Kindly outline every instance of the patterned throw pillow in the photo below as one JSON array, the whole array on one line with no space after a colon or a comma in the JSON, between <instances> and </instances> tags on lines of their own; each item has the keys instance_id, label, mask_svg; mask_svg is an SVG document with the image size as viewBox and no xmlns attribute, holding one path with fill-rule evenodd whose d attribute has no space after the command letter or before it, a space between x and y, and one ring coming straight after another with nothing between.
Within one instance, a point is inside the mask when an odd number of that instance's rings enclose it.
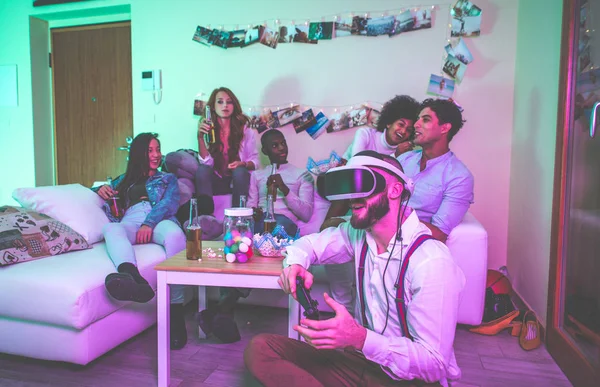
<instances>
[{"instance_id":1,"label":"patterned throw pillow","mask_svg":"<svg viewBox=\"0 0 600 387\"><path fill-rule=\"evenodd\" d=\"M17 207L9 206L0 206L0 267L56 255L72 251L81 250L90 248L88 242L79 234L65 224L38 212Z\"/></svg>"}]
</instances>

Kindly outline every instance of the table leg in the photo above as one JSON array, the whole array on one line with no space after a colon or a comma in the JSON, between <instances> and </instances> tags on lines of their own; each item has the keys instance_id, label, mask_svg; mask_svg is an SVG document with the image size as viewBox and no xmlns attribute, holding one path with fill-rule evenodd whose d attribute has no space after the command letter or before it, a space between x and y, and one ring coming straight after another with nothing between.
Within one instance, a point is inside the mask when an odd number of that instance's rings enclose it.
<instances>
[{"instance_id":1,"label":"table leg","mask_svg":"<svg viewBox=\"0 0 600 387\"><path fill-rule=\"evenodd\" d=\"M289 309L288 328L288 337L298 340L300 339L300 334L293 329L295 325L299 324L300 319L301 307L299 303L290 295L289 298L289 304L288 311Z\"/></svg>"},{"instance_id":2,"label":"table leg","mask_svg":"<svg viewBox=\"0 0 600 387\"><path fill-rule=\"evenodd\" d=\"M198 310L199 312L207 308L207 297L206 286L198 286ZM198 327L199 337L200 339L204 339L207 337L206 336L203 331L200 327Z\"/></svg>"},{"instance_id":3,"label":"table leg","mask_svg":"<svg viewBox=\"0 0 600 387\"><path fill-rule=\"evenodd\" d=\"M158 343L158 387L168 387L170 380L170 299L170 289L167 283L167 273L164 271L157 271L157 327L158 335L157 339Z\"/></svg>"}]
</instances>

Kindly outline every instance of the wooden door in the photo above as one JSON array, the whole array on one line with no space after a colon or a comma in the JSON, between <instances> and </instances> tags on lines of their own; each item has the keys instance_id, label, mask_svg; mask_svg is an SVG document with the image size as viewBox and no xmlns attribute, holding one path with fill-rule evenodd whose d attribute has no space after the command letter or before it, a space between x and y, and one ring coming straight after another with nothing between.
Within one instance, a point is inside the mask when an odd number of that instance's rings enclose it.
<instances>
[{"instance_id":1,"label":"wooden door","mask_svg":"<svg viewBox=\"0 0 600 387\"><path fill-rule=\"evenodd\" d=\"M115 177L125 172L127 152L118 149L126 145L126 138L133 135L132 111L131 60L131 35L129 22L52 29L52 62L55 133L55 157L58 184L79 183L90 187L93 182L105 180L107 176Z\"/></svg>"},{"instance_id":2,"label":"wooden door","mask_svg":"<svg viewBox=\"0 0 600 387\"><path fill-rule=\"evenodd\" d=\"M549 301L546 342L550 353L575 387L599 386L600 376L600 70L592 56L600 51L600 42L593 38L591 33L600 29L600 2L584 0L565 0L563 11L563 30L558 128L554 196L553 227L549 285Z\"/></svg>"}]
</instances>

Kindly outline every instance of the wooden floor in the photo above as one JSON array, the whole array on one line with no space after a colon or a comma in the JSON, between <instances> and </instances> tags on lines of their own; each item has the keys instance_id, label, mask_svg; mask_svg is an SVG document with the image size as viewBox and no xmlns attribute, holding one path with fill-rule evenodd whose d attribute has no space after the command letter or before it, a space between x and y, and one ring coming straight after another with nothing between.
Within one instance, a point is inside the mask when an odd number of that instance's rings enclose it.
<instances>
[{"instance_id":1,"label":"wooden floor","mask_svg":"<svg viewBox=\"0 0 600 387\"><path fill-rule=\"evenodd\" d=\"M145 387L157 385L157 368L156 327L152 327L86 366L82 367L63 363L50 362L0 354L0 387L55 386L67 387L104 386ZM238 386L257 387L261 386L245 370L242 353L251 335L263 332L286 334L287 326L287 310L275 308L240 306L236 318L242 334L242 342L226 345L218 343L215 339L201 340L193 335L184 349L171 352L171 386L184 387L231 387ZM459 327L455 343L456 357L464 375L458 386L466 387L553 386L559 387L571 385L543 347L527 353L519 347L517 338L513 337L506 331L494 336L484 336L473 334ZM194 334L197 330L193 317L193 305L188 305L187 321L188 333Z\"/></svg>"}]
</instances>

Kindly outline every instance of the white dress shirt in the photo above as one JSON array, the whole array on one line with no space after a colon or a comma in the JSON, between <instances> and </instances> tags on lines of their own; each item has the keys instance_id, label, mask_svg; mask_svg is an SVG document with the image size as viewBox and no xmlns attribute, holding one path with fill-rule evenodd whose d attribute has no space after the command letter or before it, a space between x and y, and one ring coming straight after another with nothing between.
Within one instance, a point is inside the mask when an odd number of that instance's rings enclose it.
<instances>
[{"instance_id":1,"label":"white dress shirt","mask_svg":"<svg viewBox=\"0 0 600 387\"><path fill-rule=\"evenodd\" d=\"M241 142L238 154L241 162L247 162L252 161L256 169L260 168L260 164L258 150L259 149L258 142L258 136L256 131L248 126L244 126L244 132L243 137ZM214 166L214 159L209 153L205 159L198 152L198 159L201 164L205 164L210 166ZM228 162L226 159L226 165Z\"/></svg>"},{"instance_id":2,"label":"white dress shirt","mask_svg":"<svg viewBox=\"0 0 600 387\"><path fill-rule=\"evenodd\" d=\"M382 154L389 155L396 152L396 146L391 145L387 142L385 132L378 132L377 129L370 127L361 127L356 132L353 141L343 155L344 159L348 160L357 153L366 150L373 150Z\"/></svg>"},{"instance_id":3,"label":"white dress shirt","mask_svg":"<svg viewBox=\"0 0 600 387\"><path fill-rule=\"evenodd\" d=\"M251 175L249 191L247 203L247 207L259 207L266 208L267 194L267 179L272 173L280 174L283 181L289 189L288 195L284 196L282 192L278 189L277 196L274 206L275 214L280 214L285 216L297 224L298 219L305 222L309 221L313 213L314 195L314 179L306 169L298 168L288 163L278 165L277 170L273 171L273 165L269 165L263 169L255 171Z\"/></svg>"},{"instance_id":4,"label":"white dress shirt","mask_svg":"<svg viewBox=\"0 0 600 387\"><path fill-rule=\"evenodd\" d=\"M415 212L411 211L402 226L402 242L397 241L386 272L385 267L396 236L391 239L385 252L378 254L375 239L364 230L353 229L349 223L344 223L336 228L328 228L318 234L304 236L287 249L285 265L298 264L306 268L313 264L332 264L348 262L354 259L357 267L365 234L368 246L363 284L366 303L367 335L362 351L366 358L381 365L382 369L393 379L400 380L420 379L429 383L438 382L447 387L449 381L459 380L461 374L453 350L459 300L465 281L464 273L454 262L446 245L436 240L425 241L411 256L405 279L405 298L408 328L415 341L403 336L395 300L396 292L394 286L398 276L401 262L413 241L422 234L430 234L429 229L420 222ZM357 300L355 316L359 322L362 318ZM382 333L387 316L388 322L386 330ZM385 289L382 279L385 270ZM389 314L385 313L389 301Z\"/></svg>"}]
</instances>

